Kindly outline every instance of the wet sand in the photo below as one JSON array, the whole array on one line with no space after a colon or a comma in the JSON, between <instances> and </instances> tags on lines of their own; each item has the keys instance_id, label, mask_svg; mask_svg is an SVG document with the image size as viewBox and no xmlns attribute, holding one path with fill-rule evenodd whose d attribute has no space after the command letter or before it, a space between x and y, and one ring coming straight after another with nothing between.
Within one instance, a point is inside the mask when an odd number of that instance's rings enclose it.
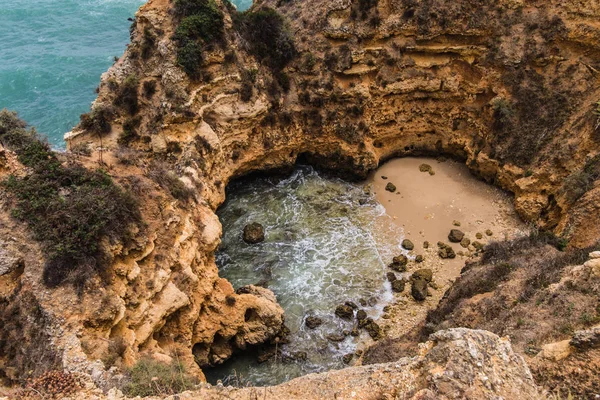
<instances>
[{"instance_id":1,"label":"wet sand","mask_svg":"<svg viewBox=\"0 0 600 400\"><path fill-rule=\"evenodd\" d=\"M368 184L378 200L386 209L387 214L404 230L405 237L414 243L415 249L408 254L412 256L424 255L423 263L409 262L406 278L414 271L421 268L431 268L434 274L434 283L429 290L431 295L422 303L415 302L410 293L410 284L406 285L405 293L395 294L395 301L387 307L387 311L379 321L389 337L397 337L406 332L423 320L428 309L434 308L446 290L459 275L462 268L468 259L477 255L474 247L463 248L459 243L449 243L448 236L451 229L458 229L465 233L465 238L485 244L494 240L501 240L523 234L527 231L526 225L522 223L514 211L511 197L499 189L480 181L470 173L465 165L450 160L441 162L434 159L420 158L404 158L393 160L383 165L369 177ZM457 254L456 259L441 259L438 254L438 240L451 245ZM433 173L421 172L419 167L425 163L432 167ZM397 187L393 194L385 189L389 182ZM423 245L425 240L431 245L426 250ZM481 240L476 237L477 233L482 235Z\"/></svg>"}]
</instances>

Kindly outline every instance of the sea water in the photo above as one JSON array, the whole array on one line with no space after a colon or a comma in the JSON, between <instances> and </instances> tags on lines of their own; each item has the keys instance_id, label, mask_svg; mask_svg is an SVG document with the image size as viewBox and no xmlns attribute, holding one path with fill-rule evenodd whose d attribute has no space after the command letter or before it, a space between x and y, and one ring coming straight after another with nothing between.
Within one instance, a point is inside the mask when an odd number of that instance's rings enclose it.
<instances>
[{"instance_id":1,"label":"sea water","mask_svg":"<svg viewBox=\"0 0 600 400\"><path fill-rule=\"evenodd\" d=\"M122 55L129 40L129 28L132 22L128 20L145 1L141 0L0 0L0 109L5 108L17 111L20 116L46 136L53 147L60 149L66 147L62 136L78 123L80 114L88 112L101 76L114 63L114 58ZM238 0L238 9L243 10L251 6L251 0Z\"/></svg>"},{"instance_id":2,"label":"sea water","mask_svg":"<svg viewBox=\"0 0 600 400\"><path fill-rule=\"evenodd\" d=\"M227 200L217 213L224 227L222 243L216 255L221 276L228 279L236 289L244 285L262 283L273 291L284 310L286 325L291 330L290 343L280 347L282 354L276 359L260 364L250 355L236 357L221 367L205 370L209 381L224 380L232 376L255 385L277 384L304 374L344 367L343 356L358 350L369 336L363 329L358 337L348 336L341 342L333 342L327 339L327 335L351 331L357 321L346 321L335 316L335 307L348 301L353 302L375 319L381 315L383 307L392 299L390 284L386 280L386 266L394 256L401 253L402 230L386 215L384 207L365 191L362 186L323 176L309 167L300 167L287 179L270 178L246 179L235 182L228 187ZM241 237L244 225L257 221L265 227L265 242L254 245L245 244ZM315 316L323 319L323 325L313 330L305 325L306 316ZM307 360L290 360L299 353L306 353Z\"/></svg>"}]
</instances>

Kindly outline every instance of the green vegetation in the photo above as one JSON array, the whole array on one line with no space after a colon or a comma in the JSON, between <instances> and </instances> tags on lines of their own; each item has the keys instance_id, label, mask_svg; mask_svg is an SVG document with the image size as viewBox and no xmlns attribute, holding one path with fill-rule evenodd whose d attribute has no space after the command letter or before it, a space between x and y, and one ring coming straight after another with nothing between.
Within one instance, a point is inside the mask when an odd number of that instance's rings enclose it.
<instances>
[{"instance_id":1,"label":"green vegetation","mask_svg":"<svg viewBox=\"0 0 600 400\"><path fill-rule=\"evenodd\" d=\"M594 182L600 178L600 154L587 161L583 168L573 173L566 178L562 190L562 192L570 203L573 203L580 199L586 193L593 188Z\"/></svg>"},{"instance_id":2,"label":"green vegetation","mask_svg":"<svg viewBox=\"0 0 600 400\"><path fill-rule=\"evenodd\" d=\"M165 364L148 358L144 358L137 362L135 366L129 371L128 381L123 388L124 393L130 396L148 396L173 395L193 388L199 382L192 376L187 374L182 364L174 361L170 364Z\"/></svg>"},{"instance_id":3,"label":"green vegetation","mask_svg":"<svg viewBox=\"0 0 600 400\"><path fill-rule=\"evenodd\" d=\"M112 106L98 105L88 114L82 114L80 117L80 127L85 130L92 132L100 136L106 135L111 132L111 127L110 120L114 117L115 111Z\"/></svg>"},{"instance_id":4,"label":"green vegetation","mask_svg":"<svg viewBox=\"0 0 600 400\"><path fill-rule=\"evenodd\" d=\"M166 165L156 163L151 166L148 176L166 190L175 198L183 201L187 201L193 198L193 191L188 188L179 178L174 172L167 169Z\"/></svg>"},{"instance_id":5,"label":"green vegetation","mask_svg":"<svg viewBox=\"0 0 600 400\"><path fill-rule=\"evenodd\" d=\"M135 115L139 111L138 94L139 81L136 75L129 75L123 82L119 87L117 92L117 96L113 102L115 106L125 109L130 115Z\"/></svg>"},{"instance_id":6,"label":"green vegetation","mask_svg":"<svg viewBox=\"0 0 600 400\"><path fill-rule=\"evenodd\" d=\"M42 142L34 130L27 130L24 122L18 119L17 114L4 110L0 114L0 140L7 147L17 153L19 161L32 170L25 178L12 176L0 185L12 196L14 203L12 214L16 218L27 223L35 238L41 243L47 258L43 276L45 283L49 286L56 286L68 280L80 288L94 273L102 273L110 264L111 256L103 244L103 240L124 241L129 237L131 224L141 224L141 217L136 200L127 192L117 186L105 172L100 170L92 171L76 164L63 165L47 144Z\"/></svg>"},{"instance_id":7,"label":"green vegetation","mask_svg":"<svg viewBox=\"0 0 600 400\"><path fill-rule=\"evenodd\" d=\"M143 92L145 97L149 99L151 99L154 95L155 94L157 89L156 81L152 80L148 81L143 82Z\"/></svg>"},{"instance_id":8,"label":"green vegetation","mask_svg":"<svg viewBox=\"0 0 600 400\"><path fill-rule=\"evenodd\" d=\"M200 79L200 74L201 67L200 65L202 61L202 47L198 42L192 41L184 44L178 47L177 56L177 60L178 64L191 79Z\"/></svg>"},{"instance_id":9,"label":"green vegetation","mask_svg":"<svg viewBox=\"0 0 600 400\"><path fill-rule=\"evenodd\" d=\"M155 48L156 42L156 37L150 28L146 27L144 30L142 43L141 44L141 55L144 60L148 59L152 54L153 49Z\"/></svg>"},{"instance_id":10,"label":"green vegetation","mask_svg":"<svg viewBox=\"0 0 600 400\"><path fill-rule=\"evenodd\" d=\"M122 145L126 145L138 137L137 129L141 122L141 117L132 117L126 119L123 124L122 128L123 130L121 134L118 139L118 143Z\"/></svg>"},{"instance_id":11,"label":"green vegetation","mask_svg":"<svg viewBox=\"0 0 600 400\"><path fill-rule=\"evenodd\" d=\"M281 15L271 8L266 7L255 11L250 11L236 15L236 27L246 39L250 45L252 53L263 63L275 71L280 71L296 56L296 50L292 36L287 27L284 19Z\"/></svg>"},{"instance_id":12,"label":"green vegetation","mask_svg":"<svg viewBox=\"0 0 600 400\"><path fill-rule=\"evenodd\" d=\"M213 0L176 0L174 7L174 11L181 19L176 29L174 37L177 47L177 62L191 79L199 79L202 59L202 49L216 42L222 41L224 33L223 26L223 15Z\"/></svg>"}]
</instances>

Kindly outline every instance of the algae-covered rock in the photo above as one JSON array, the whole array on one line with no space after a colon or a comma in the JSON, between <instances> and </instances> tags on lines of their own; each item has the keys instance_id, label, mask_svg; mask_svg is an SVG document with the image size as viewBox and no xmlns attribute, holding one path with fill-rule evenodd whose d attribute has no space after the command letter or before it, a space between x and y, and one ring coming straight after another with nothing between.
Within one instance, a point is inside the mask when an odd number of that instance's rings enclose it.
<instances>
[{"instance_id":1,"label":"algae-covered rock","mask_svg":"<svg viewBox=\"0 0 600 400\"><path fill-rule=\"evenodd\" d=\"M264 227L259 223L255 222L245 226L243 232L243 239L246 243L251 244L256 244L264 241L265 237Z\"/></svg>"}]
</instances>

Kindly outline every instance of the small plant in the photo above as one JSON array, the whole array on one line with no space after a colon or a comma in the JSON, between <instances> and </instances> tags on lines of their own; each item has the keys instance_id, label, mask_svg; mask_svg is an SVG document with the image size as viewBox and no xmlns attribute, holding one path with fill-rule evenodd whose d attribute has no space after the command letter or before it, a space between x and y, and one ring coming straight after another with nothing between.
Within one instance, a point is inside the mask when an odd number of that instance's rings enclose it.
<instances>
[{"instance_id":1,"label":"small plant","mask_svg":"<svg viewBox=\"0 0 600 400\"><path fill-rule=\"evenodd\" d=\"M148 81L143 82L143 92L145 97L149 99L153 97L156 92L156 81L152 80Z\"/></svg>"},{"instance_id":2,"label":"small plant","mask_svg":"<svg viewBox=\"0 0 600 400\"><path fill-rule=\"evenodd\" d=\"M138 137L137 129L141 122L141 118L137 117L130 117L132 118L127 118L123 124L122 128L122 132L118 139L118 143L121 145L126 145Z\"/></svg>"},{"instance_id":3,"label":"small plant","mask_svg":"<svg viewBox=\"0 0 600 400\"><path fill-rule=\"evenodd\" d=\"M123 388L124 393L130 396L164 396L173 395L191 389L198 383L197 379L187 373L180 362L174 361L170 364L162 363L148 358L144 358L139 361L128 371L128 381Z\"/></svg>"},{"instance_id":4,"label":"small plant","mask_svg":"<svg viewBox=\"0 0 600 400\"><path fill-rule=\"evenodd\" d=\"M177 63L191 79L195 79L196 80L200 78L201 65L202 61L202 47L197 41L189 41L177 48Z\"/></svg>"},{"instance_id":5,"label":"small plant","mask_svg":"<svg viewBox=\"0 0 600 400\"><path fill-rule=\"evenodd\" d=\"M70 373L59 371L49 371L36 378L29 381L25 388L26 399L30 395L34 397L34 398L38 396L42 398L61 398L74 395L81 386L79 379L74 375Z\"/></svg>"},{"instance_id":6,"label":"small plant","mask_svg":"<svg viewBox=\"0 0 600 400\"><path fill-rule=\"evenodd\" d=\"M123 82L118 89L117 96L113 102L115 106L120 107L124 109L131 115L135 115L139 110L138 97L138 93L139 81L136 75L129 75Z\"/></svg>"},{"instance_id":7,"label":"small plant","mask_svg":"<svg viewBox=\"0 0 600 400\"><path fill-rule=\"evenodd\" d=\"M155 164L150 168L149 177L160 185L164 189L168 191L173 197L179 200L186 201L192 199L194 194L193 191L186 186L173 171L168 170L164 164Z\"/></svg>"},{"instance_id":8,"label":"small plant","mask_svg":"<svg viewBox=\"0 0 600 400\"><path fill-rule=\"evenodd\" d=\"M568 201L572 204L584 196L587 192L593 188L594 182L600 178L600 154L588 160L582 169L574 172L567 177L564 182L563 187L561 192L565 195Z\"/></svg>"},{"instance_id":9,"label":"small plant","mask_svg":"<svg viewBox=\"0 0 600 400\"><path fill-rule=\"evenodd\" d=\"M111 132L112 127L110 121L115 116L115 111L112 106L102 105L98 105L92 109L92 111L88 114L82 114L80 117L80 127L85 130L89 131L99 136L103 136Z\"/></svg>"},{"instance_id":10,"label":"small plant","mask_svg":"<svg viewBox=\"0 0 600 400\"><path fill-rule=\"evenodd\" d=\"M250 45L252 53L263 63L275 71L280 71L296 56L296 50L292 36L287 27L284 19L281 15L271 8L266 7L256 11L249 11L238 15L236 26L242 33Z\"/></svg>"},{"instance_id":11,"label":"small plant","mask_svg":"<svg viewBox=\"0 0 600 400\"><path fill-rule=\"evenodd\" d=\"M156 36L149 27L145 27L144 29L142 42L141 45L141 55L144 60L148 59L151 56L156 44Z\"/></svg>"}]
</instances>

